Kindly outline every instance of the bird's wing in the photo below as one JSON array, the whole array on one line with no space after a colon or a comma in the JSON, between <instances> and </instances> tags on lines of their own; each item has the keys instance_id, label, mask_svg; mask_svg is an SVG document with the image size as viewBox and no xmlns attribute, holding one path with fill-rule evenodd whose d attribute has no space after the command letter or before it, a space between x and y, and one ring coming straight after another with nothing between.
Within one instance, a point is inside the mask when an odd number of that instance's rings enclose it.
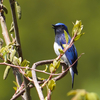
<instances>
[{"instance_id":1,"label":"bird's wing","mask_svg":"<svg viewBox=\"0 0 100 100\"><path fill-rule=\"evenodd\" d=\"M77 58L77 52L75 47L74 44L65 52L65 55L67 58L71 66L73 63L74 63ZM64 48L64 46L62 45L66 44L66 40L63 36L63 39L62 36L60 40L60 44L63 50ZM73 66L72 68L75 73L77 74L78 73L76 68L77 66L77 61Z\"/></svg>"}]
</instances>

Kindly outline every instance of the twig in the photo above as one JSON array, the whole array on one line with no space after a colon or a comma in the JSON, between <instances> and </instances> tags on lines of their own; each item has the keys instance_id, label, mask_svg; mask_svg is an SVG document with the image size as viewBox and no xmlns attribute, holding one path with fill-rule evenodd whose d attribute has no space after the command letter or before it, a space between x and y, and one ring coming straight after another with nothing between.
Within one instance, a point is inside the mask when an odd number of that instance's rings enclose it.
<instances>
[{"instance_id":1,"label":"twig","mask_svg":"<svg viewBox=\"0 0 100 100\"><path fill-rule=\"evenodd\" d=\"M0 15L0 19L2 30L2 34L7 45L11 44L10 43L10 40L7 29L5 21L3 16L2 15L2 14L0 14L1 16ZM3 12L0 12L1 13Z\"/></svg>"},{"instance_id":2,"label":"twig","mask_svg":"<svg viewBox=\"0 0 100 100\"><path fill-rule=\"evenodd\" d=\"M3 62L1 63L0 64L1 65L5 65L9 66L20 69L28 69L32 70L46 74L56 76L62 74L60 73L56 74L52 73L49 73L44 71L31 68L27 67L18 66L16 65L10 64ZM22 72L21 73L24 75Z\"/></svg>"},{"instance_id":3,"label":"twig","mask_svg":"<svg viewBox=\"0 0 100 100\"><path fill-rule=\"evenodd\" d=\"M44 98L41 88L38 83L35 71L33 70L32 71L32 78L34 82L34 84L38 93L40 100L44 100ZM34 63L32 67L34 69L36 68L36 64Z\"/></svg>"},{"instance_id":4,"label":"twig","mask_svg":"<svg viewBox=\"0 0 100 100\"><path fill-rule=\"evenodd\" d=\"M52 94L51 90L48 90L47 100L51 100L51 92Z\"/></svg>"}]
</instances>

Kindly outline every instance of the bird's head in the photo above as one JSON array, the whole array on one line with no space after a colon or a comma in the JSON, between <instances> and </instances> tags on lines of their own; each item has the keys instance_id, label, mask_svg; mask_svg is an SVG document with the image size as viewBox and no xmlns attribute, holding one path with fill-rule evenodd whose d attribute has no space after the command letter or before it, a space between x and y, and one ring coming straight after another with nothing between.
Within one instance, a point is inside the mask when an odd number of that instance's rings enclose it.
<instances>
[{"instance_id":1,"label":"bird's head","mask_svg":"<svg viewBox=\"0 0 100 100\"><path fill-rule=\"evenodd\" d=\"M62 23L56 23L58 24L53 25L55 24L51 25L54 27L51 27L55 30L55 34L58 33L63 33L64 31L65 30L68 34L68 30L66 25Z\"/></svg>"}]
</instances>

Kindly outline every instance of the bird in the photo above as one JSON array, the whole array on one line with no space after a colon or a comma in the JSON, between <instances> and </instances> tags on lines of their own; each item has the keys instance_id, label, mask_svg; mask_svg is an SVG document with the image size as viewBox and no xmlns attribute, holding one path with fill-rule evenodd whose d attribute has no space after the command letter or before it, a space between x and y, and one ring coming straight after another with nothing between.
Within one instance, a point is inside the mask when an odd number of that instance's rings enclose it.
<instances>
[{"instance_id":1,"label":"bird","mask_svg":"<svg viewBox=\"0 0 100 100\"><path fill-rule=\"evenodd\" d=\"M60 54L59 49L62 50L64 50L64 44L68 43L67 44L68 46L69 42L70 44L71 38L69 34L68 29L66 25L62 23L58 23L56 24L52 24L53 27L52 27L54 30L55 34L54 49L55 52L58 57ZM74 80L74 74L78 75L77 67L78 61L76 61L78 57L77 51L75 45L73 44L64 54L61 58L65 63L69 66L73 64L75 61L75 64L71 67L69 69L71 75L72 81L72 88L73 90ZM68 37L67 39L65 36L65 32Z\"/></svg>"}]
</instances>

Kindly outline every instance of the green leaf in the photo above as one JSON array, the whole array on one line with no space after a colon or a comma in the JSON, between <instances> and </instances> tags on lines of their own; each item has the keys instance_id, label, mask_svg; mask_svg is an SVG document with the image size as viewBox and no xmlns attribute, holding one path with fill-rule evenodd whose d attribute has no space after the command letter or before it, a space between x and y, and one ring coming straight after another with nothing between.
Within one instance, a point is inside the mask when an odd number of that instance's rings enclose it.
<instances>
[{"instance_id":1,"label":"green leaf","mask_svg":"<svg viewBox=\"0 0 100 100\"><path fill-rule=\"evenodd\" d=\"M95 93L87 93L86 98L86 100L100 100L97 94Z\"/></svg>"},{"instance_id":2,"label":"green leaf","mask_svg":"<svg viewBox=\"0 0 100 100\"><path fill-rule=\"evenodd\" d=\"M58 51L59 49L60 54L64 54L64 51L63 50L59 48Z\"/></svg>"},{"instance_id":3,"label":"green leaf","mask_svg":"<svg viewBox=\"0 0 100 100\"><path fill-rule=\"evenodd\" d=\"M13 48L11 51L10 58L11 63L13 60L14 55L15 57L16 52L15 48L14 50Z\"/></svg>"},{"instance_id":4,"label":"green leaf","mask_svg":"<svg viewBox=\"0 0 100 100\"><path fill-rule=\"evenodd\" d=\"M67 44L68 42L68 34L64 29L64 33Z\"/></svg>"},{"instance_id":5,"label":"green leaf","mask_svg":"<svg viewBox=\"0 0 100 100\"><path fill-rule=\"evenodd\" d=\"M68 96L72 95L76 95L77 94L77 90L72 90L67 93Z\"/></svg>"},{"instance_id":6,"label":"green leaf","mask_svg":"<svg viewBox=\"0 0 100 100\"><path fill-rule=\"evenodd\" d=\"M75 22L73 29L72 30L72 38L76 33L76 36L74 40L75 41L79 39L84 33L81 33L81 32L83 28L83 26L81 20L76 20L76 24Z\"/></svg>"},{"instance_id":7,"label":"green leaf","mask_svg":"<svg viewBox=\"0 0 100 100\"><path fill-rule=\"evenodd\" d=\"M90 93L83 89L75 89L77 90L72 90L66 94L69 95L67 96L73 95L75 96L71 99L74 100L100 100L96 93Z\"/></svg>"},{"instance_id":8,"label":"green leaf","mask_svg":"<svg viewBox=\"0 0 100 100\"><path fill-rule=\"evenodd\" d=\"M14 90L17 91L17 87L13 87Z\"/></svg>"},{"instance_id":9,"label":"green leaf","mask_svg":"<svg viewBox=\"0 0 100 100\"><path fill-rule=\"evenodd\" d=\"M30 62L29 61L25 59L21 64L21 66L25 67L28 66L29 66Z\"/></svg>"},{"instance_id":10,"label":"green leaf","mask_svg":"<svg viewBox=\"0 0 100 100\"><path fill-rule=\"evenodd\" d=\"M42 81L46 79L39 77L37 77L37 78L38 81Z\"/></svg>"},{"instance_id":11,"label":"green leaf","mask_svg":"<svg viewBox=\"0 0 100 100\"><path fill-rule=\"evenodd\" d=\"M11 27L9 31L10 33L13 32L14 32L14 23L12 21L11 26Z\"/></svg>"},{"instance_id":12,"label":"green leaf","mask_svg":"<svg viewBox=\"0 0 100 100\"><path fill-rule=\"evenodd\" d=\"M7 62L7 52L5 50L1 53L3 53L3 56L4 62Z\"/></svg>"},{"instance_id":13,"label":"green leaf","mask_svg":"<svg viewBox=\"0 0 100 100\"><path fill-rule=\"evenodd\" d=\"M46 72L48 68L48 66L47 64L44 70Z\"/></svg>"},{"instance_id":14,"label":"green leaf","mask_svg":"<svg viewBox=\"0 0 100 100\"><path fill-rule=\"evenodd\" d=\"M56 70L54 69L58 69L60 65L60 59L58 62L55 58L52 65L52 62L49 67L50 72L52 73Z\"/></svg>"},{"instance_id":15,"label":"green leaf","mask_svg":"<svg viewBox=\"0 0 100 100\"><path fill-rule=\"evenodd\" d=\"M5 69L3 77L3 79L4 81L7 77L11 68L10 66L7 66Z\"/></svg>"},{"instance_id":16,"label":"green leaf","mask_svg":"<svg viewBox=\"0 0 100 100\"><path fill-rule=\"evenodd\" d=\"M54 72L55 68L52 63L51 63L49 67L49 69L51 73Z\"/></svg>"},{"instance_id":17,"label":"green leaf","mask_svg":"<svg viewBox=\"0 0 100 100\"><path fill-rule=\"evenodd\" d=\"M48 88L52 91L53 91L56 85L55 79L54 81L53 79L49 81L48 84Z\"/></svg>"},{"instance_id":18,"label":"green leaf","mask_svg":"<svg viewBox=\"0 0 100 100\"><path fill-rule=\"evenodd\" d=\"M27 70L25 74L26 77L30 77L31 78L32 77L32 73L31 70Z\"/></svg>"},{"instance_id":19,"label":"green leaf","mask_svg":"<svg viewBox=\"0 0 100 100\"><path fill-rule=\"evenodd\" d=\"M16 87L21 87L16 83L18 82L13 81L13 83L14 83Z\"/></svg>"},{"instance_id":20,"label":"green leaf","mask_svg":"<svg viewBox=\"0 0 100 100\"><path fill-rule=\"evenodd\" d=\"M81 36L85 34L86 33L84 33L77 35L74 39L74 41L77 41Z\"/></svg>"},{"instance_id":21,"label":"green leaf","mask_svg":"<svg viewBox=\"0 0 100 100\"><path fill-rule=\"evenodd\" d=\"M21 19L21 8L18 2L16 1L15 0L16 12L17 10L18 19Z\"/></svg>"},{"instance_id":22,"label":"green leaf","mask_svg":"<svg viewBox=\"0 0 100 100\"><path fill-rule=\"evenodd\" d=\"M55 69L58 69L60 65L60 60L58 61L55 59L54 58L53 65Z\"/></svg>"},{"instance_id":23,"label":"green leaf","mask_svg":"<svg viewBox=\"0 0 100 100\"><path fill-rule=\"evenodd\" d=\"M22 58L20 57L21 58L17 58L15 55L13 58L13 62L11 62L15 65L20 65L21 63Z\"/></svg>"}]
</instances>

